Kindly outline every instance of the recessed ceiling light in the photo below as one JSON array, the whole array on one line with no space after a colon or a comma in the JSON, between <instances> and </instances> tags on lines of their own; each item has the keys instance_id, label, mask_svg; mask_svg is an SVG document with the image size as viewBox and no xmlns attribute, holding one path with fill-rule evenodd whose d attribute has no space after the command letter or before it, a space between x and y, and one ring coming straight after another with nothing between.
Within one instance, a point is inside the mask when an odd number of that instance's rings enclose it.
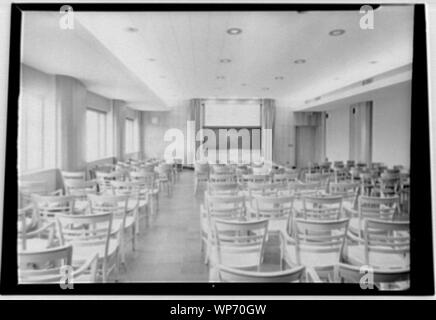
<instances>
[{"instance_id":1,"label":"recessed ceiling light","mask_svg":"<svg viewBox=\"0 0 436 320\"><path fill-rule=\"evenodd\" d=\"M221 63L230 63L231 61L231 59L225 58L221 59L218 61Z\"/></svg>"},{"instance_id":2,"label":"recessed ceiling light","mask_svg":"<svg viewBox=\"0 0 436 320\"><path fill-rule=\"evenodd\" d=\"M244 87L248 85L246 83L242 83L241 86L245 86Z\"/></svg>"},{"instance_id":3,"label":"recessed ceiling light","mask_svg":"<svg viewBox=\"0 0 436 320\"><path fill-rule=\"evenodd\" d=\"M242 33L242 29L234 27L227 29L227 33L231 35L238 35Z\"/></svg>"},{"instance_id":4,"label":"recessed ceiling light","mask_svg":"<svg viewBox=\"0 0 436 320\"><path fill-rule=\"evenodd\" d=\"M284 80L284 77L282 76L277 76L276 75L275 80Z\"/></svg>"},{"instance_id":5,"label":"recessed ceiling light","mask_svg":"<svg viewBox=\"0 0 436 320\"><path fill-rule=\"evenodd\" d=\"M262 90L267 91L271 89L267 87L263 87Z\"/></svg>"},{"instance_id":6,"label":"recessed ceiling light","mask_svg":"<svg viewBox=\"0 0 436 320\"><path fill-rule=\"evenodd\" d=\"M293 62L296 64L302 64L306 63L306 60L304 59L298 59Z\"/></svg>"},{"instance_id":7,"label":"recessed ceiling light","mask_svg":"<svg viewBox=\"0 0 436 320\"><path fill-rule=\"evenodd\" d=\"M330 37L331 36L339 36L344 34L345 32L345 30L343 29L335 29L329 32Z\"/></svg>"},{"instance_id":8,"label":"recessed ceiling light","mask_svg":"<svg viewBox=\"0 0 436 320\"><path fill-rule=\"evenodd\" d=\"M371 63L369 64L376 64L379 62L374 60L369 62Z\"/></svg>"},{"instance_id":9,"label":"recessed ceiling light","mask_svg":"<svg viewBox=\"0 0 436 320\"><path fill-rule=\"evenodd\" d=\"M130 27L126 28L126 31L133 33L137 32L139 30L137 28L133 27Z\"/></svg>"},{"instance_id":10,"label":"recessed ceiling light","mask_svg":"<svg viewBox=\"0 0 436 320\"><path fill-rule=\"evenodd\" d=\"M147 60L151 62L153 62L157 60L153 58L152 58L148 58Z\"/></svg>"},{"instance_id":11,"label":"recessed ceiling light","mask_svg":"<svg viewBox=\"0 0 436 320\"><path fill-rule=\"evenodd\" d=\"M223 76L217 76L216 79L220 80L224 80L226 78Z\"/></svg>"}]
</instances>

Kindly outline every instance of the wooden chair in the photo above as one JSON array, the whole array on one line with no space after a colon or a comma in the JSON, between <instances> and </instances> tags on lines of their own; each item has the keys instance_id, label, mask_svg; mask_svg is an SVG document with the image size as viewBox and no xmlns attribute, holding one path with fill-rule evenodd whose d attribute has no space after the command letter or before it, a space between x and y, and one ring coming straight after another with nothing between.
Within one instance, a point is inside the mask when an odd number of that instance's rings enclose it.
<instances>
[{"instance_id":1,"label":"wooden chair","mask_svg":"<svg viewBox=\"0 0 436 320\"><path fill-rule=\"evenodd\" d=\"M287 190L287 186L280 183L269 183L249 182L246 187L246 191L244 192L248 199L250 199L255 196L258 195L277 195L281 192L285 192Z\"/></svg>"},{"instance_id":2,"label":"wooden chair","mask_svg":"<svg viewBox=\"0 0 436 320\"><path fill-rule=\"evenodd\" d=\"M320 195L316 196L306 195L302 197L303 206L301 211L296 209L295 209L297 217L301 217L305 219L314 220L339 220L342 216L342 208L343 200L342 196L338 195Z\"/></svg>"},{"instance_id":3,"label":"wooden chair","mask_svg":"<svg viewBox=\"0 0 436 320\"><path fill-rule=\"evenodd\" d=\"M334 171L334 181L335 183L344 182L351 180L350 174L349 173L347 169L343 168L336 168Z\"/></svg>"},{"instance_id":4,"label":"wooden chair","mask_svg":"<svg viewBox=\"0 0 436 320\"><path fill-rule=\"evenodd\" d=\"M99 190L99 192L106 193L104 192L112 193L112 187L111 182L114 181L124 181L125 179L125 172L120 171L108 172L97 171L95 172L96 176L96 180L98 184Z\"/></svg>"},{"instance_id":5,"label":"wooden chair","mask_svg":"<svg viewBox=\"0 0 436 320\"><path fill-rule=\"evenodd\" d=\"M86 172L84 171L73 172L67 171L61 171L61 175L64 187L65 189L66 187L66 183L72 181L80 181L82 182L86 181Z\"/></svg>"},{"instance_id":6,"label":"wooden chair","mask_svg":"<svg viewBox=\"0 0 436 320\"><path fill-rule=\"evenodd\" d=\"M281 233L282 236L281 247L283 251L282 255L289 266L302 265L314 268L318 275L322 278L332 279L334 268L340 261L345 242L349 220L348 218L336 220L314 220L294 219L292 236L286 233Z\"/></svg>"},{"instance_id":7,"label":"wooden chair","mask_svg":"<svg viewBox=\"0 0 436 320\"><path fill-rule=\"evenodd\" d=\"M96 276L98 256L97 254L81 264L73 266L72 256L73 250L72 244L49 249L36 251L22 251L18 253L18 265L19 263L18 282L21 284L34 284L38 283L43 284L66 284L64 278L66 273L63 268L71 267L73 272L70 276L69 283L73 284L78 282L82 283L87 282L91 283L96 282Z\"/></svg>"},{"instance_id":8,"label":"wooden chair","mask_svg":"<svg viewBox=\"0 0 436 320\"><path fill-rule=\"evenodd\" d=\"M355 266L343 263L339 263L335 271L335 282L346 283L361 283L363 274L367 272L371 272L371 279L374 283L364 283L367 285L374 285L380 290L407 290L410 286L410 270L408 269L387 270L362 268L361 266Z\"/></svg>"},{"instance_id":9,"label":"wooden chair","mask_svg":"<svg viewBox=\"0 0 436 320\"><path fill-rule=\"evenodd\" d=\"M237 178L235 174L218 174L212 173L214 174L210 174L209 179L209 183L214 183L214 184L218 183L222 183L226 184L229 183L233 183L237 182Z\"/></svg>"},{"instance_id":10,"label":"wooden chair","mask_svg":"<svg viewBox=\"0 0 436 320\"><path fill-rule=\"evenodd\" d=\"M130 195L89 195L89 206L92 215L99 214L112 214L113 216L111 234L118 239L121 258L121 262L125 265L125 253L126 251L125 246L129 240L132 245L132 250L135 250L136 232L137 211L138 207L136 201L130 202Z\"/></svg>"},{"instance_id":11,"label":"wooden chair","mask_svg":"<svg viewBox=\"0 0 436 320\"><path fill-rule=\"evenodd\" d=\"M160 165L156 167L157 177L158 184L160 189L164 189L162 188L166 186L168 198L172 195L173 173L173 170L172 165L168 164L160 164Z\"/></svg>"},{"instance_id":12,"label":"wooden chair","mask_svg":"<svg viewBox=\"0 0 436 320\"><path fill-rule=\"evenodd\" d=\"M350 224L349 229L351 233L360 237L363 237L364 224L366 219L374 219L390 221L394 220L399 213L399 197L397 196L386 198L362 196L359 196L358 201L358 207L357 211L351 208L344 208L346 213L350 218Z\"/></svg>"},{"instance_id":13,"label":"wooden chair","mask_svg":"<svg viewBox=\"0 0 436 320\"><path fill-rule=\"evenodd\" d=\"M381 174L379 181L380 185L380 187L377 191L381 193L382 196L387 196L387 197L396 195L398 194L400 190L401 180L400 174L399 172L395 172L393 173L385 173Z\"/></svg>"},{"instance_id":14,"label":"wooden chair","mask_svg":"<svg viewBox=\"0 0 436 320\"><path fill-rule=\"evenodd\" d=\"M291 173L285 173L287 172L280 174L274 174L273 177L272 182L275 183L281 183L287 185L291 182L296 182L298 179L299 172Z\"/></svg>"},{"instance_id":15,"label":"wooden chair","mask_svg":"<svg viewBox=\"0 0 436 320\"><path fill-rule=\"evenodd\" d=\"M141 190L145 190L140 192L140 198L145 198L145 192L147 193L149 201L150 207L150 212L155 215L159 212L159 188L156 177L158 175L154 172L145 171L141 169L140 171L130 173L130 177L131 181L137 182L141 185Z\"/></svg>"},{"instance_id":16,"label":"wooden chair","mask_svg":"<svg viewBox=\"0 0 436 320\"><path fill-rule=\"evenodd\" d=\"M211 229L210 220L215 218L226 219L242 219L246 214L246 204L244 196L228 196L230 195L222 196L214 196L206 194L204 206L201 206L200 211L201 234L202 252L207 245L211 234L210 229ZM209 251L206 251L205 256L205 261L207 264Z\"/></svg>"},{"instance_id":17,"label":"wooden chair","mask_svg":"<svg viewBox=\"0 0 436 320\"><path fill-rule=\"evenodd\" d=\"M208 182L209 178L209 164L207 163L196 163L195 165L194 178L194 195L197 194L199 186Z\"/></svg>"},{"instance_id":18,"label":"wooden chair","mask_svg":"<svg viewBox=\"0 0 436 320\"><path fill-rule=\"evenodd\" d=\"M219 265L217 268L218 272L218 276L216 280L222 282L234 282L241 283L239 282L260 283L280 283L303 282L317 282L318 277L313 277L313 272L309 274L304 266L297 266L291 269L282 271L268 272L263 272L240 270L242 269L228 267L224 265ZM212 278L211 281L215 281Z\"/></svg>"},{"instance_id":19,"label":"wooden chair","mask_svg":"<svg viewBox=\"0 0 436 320\"><path fill-rule=\"evenodd\" d=\"M43 222L48 222L55 221L56 215L61 214L67 214L72 215L75 211L75 204L76 198L73 196L44 196L33 194L32 199L33 205L39 218Z\"/></svg>"},{"instance_id":20,"label":"wooden chair","mask_svg":"<svg viewBox=\"0 0 436 320\"><path fill-rule=\"evenodd\" d=\"M84 261L88 261L98 255L97 269L101 277L103 282L107 282L109 276L113 271L118 278L119 268L119 240L111 237L112 229L112 213L98 213L89 215L57 215L57 223L61 241L61 245L66 245L71 244L73 247L73 263L79 263Z\"/></svg>"},{"instance_id":21,"label":"wooden chair","mask_svg":"<svg viewBox=\"0 0 436 320\"><path fill-rule=\"evenodd\" d=\"M294 197L286 195L282 196L277 195L267 196L257 195L252 198L250 202L251 203L247 210L251 217L257 219L268 219L269 221L268 231L277 233L282 232L287 232L293 215L293 211Z\"/></svg>"},{"instance_id":22,"label":"wooden chair","mask_svg":"<svg viewBox=\"0 0 436 320\"><path fill-rule=\"evenodd\" d=\"M354 203L355 201L357 204L357 200L359 188L359 183L357 182L340 182L338 183L330 183L329 186L329 193L332 195L338 195L343 197L343 201L345 202L346 201Z\"/></svg>"},{"instance_id":23,"label":"wooden chair","mask_svg":"<svg viewBox=\"0 0 436 320\"><path fill-rule=\"evenodd\" d=\"M313 195L320 194L323 188L323 187L320 181L310 182L306 183L298 181L297 182L293 182L288 184L289 193L295 197L297 199L302 199L300 198L306 195Z\"/></svg>"},{"instance_id":24,"label":"wooden chair","mask_svg":"<svg viewBox=\"0 0 436 320\"><path fill-rule=\"evenodd\" d=\"M377 269L408 269L410 266L410 239L409 222L401 221L389 221L370 219L366 219L363 238L356 237L352 234L348 234L348 239L346 249L344 252L344 260L350 264L359 266L364 265L371 266Z\"/></svg>"},{"instance_id":25,"label":"wooden chair","mask_svg":"<svg viewBox=\"0 0 436 320\"><path fill-rule=\"evenodd\" d=\"M112 181L113 194L117 196L122 196L124 195L129 197L129 210L133 210L134 207L138 211L133 215L135 218L135 229L137 234L141 233L140 232L140 221L145 220L148 225L148 214L147 210L148 204L148 197L147 190L141 182Z\"/></svg>"},{"instance_id":26,"label":"wooden chair","mask_svg":"<svg viewBox=\"0 0 436 320\"><path fill-rule=\"evenodd\" d=\"M235 183L208 183L207 186L207 190L206 192L210 195L238 195L239 191L240 191L239 184Z\"/></svg>"},{"instance_id":27,"label":"wooden chair","mask_svg":"<svg viewBox=\"0 0 436 320\"><path fill-rule=\"evenodd\" d=\"M223 265L235 268L255 268L259 269L261 263L263 259L263 255L268 226L268 219L244 221L234 220L226 220L214 218L210 218L211 232L211 236L208 241L209 261L212 267L219 265Z\"/></svg>"},{"instance_id":28,"label":"wooden chair","mask_svg":"<svg viewBox=\"0 0 436 320\"><path fill-rule=\"evenodd\" d=\"M55 246L58 244L55 238L56 231L54 222L45 222L41 221L37 212L32 205L26 207L18 210L17 233L18 237L17 240L18 248L21 250L31 250L35 251L50 248Z\"/></svg>"},{"instance_id":29,"label":"wooden chair","mask_svg":"<svg viewBox=\"0 0 436 320\"><path fill-rule=\"evenodd\" d=\"M77 200L86 201L87 199L87 195L90 194L97 194L98 190L97 189L97 183L94 181L84 181L77 179L75 180L65 180L64 182L65 194L69 196L74 196Z\"/></svg>"}]
</instances>

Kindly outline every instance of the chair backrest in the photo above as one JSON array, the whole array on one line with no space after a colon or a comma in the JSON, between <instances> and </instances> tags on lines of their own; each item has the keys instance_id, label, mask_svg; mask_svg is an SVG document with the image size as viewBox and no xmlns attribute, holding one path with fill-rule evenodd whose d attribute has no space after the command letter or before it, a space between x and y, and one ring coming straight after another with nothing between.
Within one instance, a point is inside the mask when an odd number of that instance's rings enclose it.
<instances>
[{"instance_id":1,"label":"chair backrest","mask_svg":"<svg viewBox=\"0 0 436 320\"><path fill-rule=\"evenodd\" d=\"M394 173L382 173L379 180L380 180L380 184L381 192L385 194L389 194L392 195L397 194L400 188L401 178L399 171Z\"/></svg>"},{"instance_id":2,"label":"chair backrest","mask_svg":"<svg viewBox=\"0 0 436 320\"><path fill-rule=\"evenodd\" d=\"M341 182L337 183L330 183L329 186L329 190L330 194L335 195L339 195L343 197L345 201L345 199L356 198L359 187L359 183L357 182Z\"/></svg>"},{"instance_id":3,"label":"chair backrest","mask_svg":"<svg viewBox=\"0 0 436 320\"><path fill-rule=\"evenodd\" d=\"M285 218L289 220L292 215L293 206L294 198L291 196L261 196L258 195L253 197L251 201L254 206L256 213L256 218L258 219L262 218L275 219L283 219Z\"/></svg>"},{"instance_id":4,"label":"chair backrest","mask_svg":"<svg viewBox=\"0 0 436 320\"><path fill-rule=\"evenodd\" d=\"M407 258L410 251L410 235L409 222L403 221L387 221L371 219L367 219L365 222L364 236L365 250L365 263L368 265L372 265L375 263L371 259L372 253L376 253L386 255L395 255L405 257L406 259L402 260L405 264L405 266L408 266L408 262ZM387 258L389 264L381 267L390 267L395 262ZM394 267L398 267L395 264Z\"/></svg>"},{"instance_id":5,"label":"chair backrest","mask_svg":"<svg viewBox=\"0 0 436 320\"><path fill-rule=\"evenodd\" d=\"M211 220L212 234L212 242L216 244L218 263L219 264L235 267L259 266L262 260L265 243L268 227L268 219L245 221L214 219ZM251 255L248 257L244 258L244 255ZM237 257L236 260L231 258Z\"/></svg>"},{"instance_id":6,"label":"chair backrest","mask_svg":"<svg viewBox=\"0 0 436 320\"><path fill-rule=\"evenodd\" d=\"M75 247L99 247L104 246L104 256L98 257L106 260L108 256L109 245L112 229L113 213L96 213L98 214L80 215L57 215L57 221L58 229L60 237L61 245L71 244Z\"/></svg>"},{"instance_id":7,"label":"chair backrest","mask_svg":"<svg viewBox=\"0 0 436 320\"><path fill-rule=\"evenodd\" d=\"M344 219L334 220L315 220L295 219L293 226L293 236L296 241L296 253L297 265L305 264L304 257L301 253L307 252L311 255L319 255L326 254L330 255L335 254L337 263L339 263L341 255L343 249L348 228L349 218Z\"/></svg>"},{"instance_id":8,"label":"chair backrest","mask_svg":"<svg viewBox=\"0 0 436 320\"><path fill-rule=\"evenodd\" d=\"M65 190L65 194L70 196L74 196L78 199L82 200L86 200L88 194L96 194L97 192L97 183L94 181L84 181L77 179L75 180L65 180L64 183Z\"/></svg>"},{"instance_id":9,"label":"chair backrest","mask_svg":"<svg viewBox=\"0 0 436 320\"><path fill-rule=\"evenodd\" d=\"M335 168L343 168L344 166L344 162L342 161L334 161L333 166Z\"/></svg>"},{"instance_id":10,"label":"chair backrest","mask_svg":"<svg viewBox=\"0 0 436 320\"><path fill-rule=\"evenodd\" d=\"M302 197L303 205L303 209L302 211L305 219L328 220L332 220L341 218L343 199L342 195L306 195Z\"/></svg>"},{"instance_id":11,"label":"chair backrest","mask_svg":"<svg viewBox=\"0 0 436 320\"><path fill-rule=\"evenodd\" d=\"M407 281L410 279L410 271L408 268L404 269L396 269L398 270L386 269L372 268L371 273L375 284L388 283L394 283L398 282ZM337 267L335 277L337 282L341 282L360 283L362 278L363 274L369 271L366 266L355 266L342 263L339 263Z\"/></svg>"},{"instance_id":12,"label":"chair backrest","mask_svg":"<svg viewBox=\"0 0 436 320\"><path fill-rule=\"evenodd\" d=\"M140 170L140 171L130 173L130 177L131 181L134 181L145 186L148 190L153 190L157 188L156 181L157 181L156 176L157 174L153 171L154 172Z\"/></svg>"},{"instance_id":13,"label":"chair backrest","mask_svg":"<svg viewBox=\"0 0 436 320\"><path fill-rule=\"evenodd\" d=\"M209 175L209 182L212 183L233 183L237 182L237 179L235 174L215 174L215 173Z\"/></svg>"},{"instance_id":14,"label":"chair backrest","mask_svg":"<svg viewBox=\"0 0 436 320\"><path fill-rule=\"evenodd\" d=\"M339 168L334 171L334 180L336 183L344 181L350 180L350 175L346 168Z\"/></svg>"},{"instance_id":15,"label":"chair backrest","mask_svg":"<svg viewBox=\"0 0 436 320\"><path fill-rule=\"evenodd\" d=\"M209 164L207 163L195 163L195 168L194 168L196 173L207 174L209 174Z\"/></svg>"},{"instance_id":16,"label":"chair backrest","mask_svg":"<svg viewBox=\"0 0 436 320\"><path fill-rule=\"evenodd\" d=\"M221 282L232 282L271 283L279 283L300 282L304 280L305 268L304 266L298 266L288 270L272 272L262 272L248 271L235 268L228 267L224 265L218 265L219 278Z\"/></svg>"},{"instance_id":17,"label":"chair backrest","mask_svg":"<svg viewBox=\"0 0 436 320\"><path fill-rule=\"evenodd\" d=\"M278 174L274 174L273 179L273 183L280 183L287 184L290 182L294 182L298 180L299 173L297 172L292 173L286 172L284 173Z\"/></svg>"},{"instance_id":18,"label":"chair backrest","mask_svg":"<svg viewBox=\"0 0 436 320\"><path fill-rule=\"evenodd\" d=\"M280 191L283 191L287 189L287 186L281 183L273 183L265 182L267 183L253 182L248 182L246 186L247 192L248 190L248 195L250 198L256 195L278 195Z\"/></svg>"},{"instance_id":19,"label":"chair backrest","mask_svg":"<svg viewBox=\"0 0 436 320\"><path fill-rule=\"evenodd\" d=\"M113 215L113 218L119 218L123 219L122 227L123 225L124 227L126 218L128 213L128 209L129 195L88 195L90 212L94 215L97 214L105 214L109 213Z\"/></svg>"},{"instance_id":20,"label":"chair backrest","mask_svg":"<svg viewBox=\"0 0 436 320\"><path fill-rule=\"evenodd\" d=\"M47 283L59 281L62 276L61 268L65 266L72 266L72 257L73 249L72 245L66 245L38 251L18 251L18 260L19 270L18 275L19 279L19 283Z\"/></svg>"},{"instance_id":21,"label":"chair backrest","mask_svg":"<svg viewBox=\"0 0 436 320\"><path fill-rule=\"evenodd\" d=\"M358 200L358 209L359 219L367 219L365 218L388 220L393 220L399 212L399 196L387 197L378 197L360 196Z\"/></svg>"},{"instance_id":22,"label":"chair backrest","mask_svg":"<svg viewBox=\"0 0 436 320\"><path fill-rule=\"evenodd\" d=\"M99 187L99 191L105 191L112 190L111 181L115 181L117 180L121 181L126 179L125 178L126 173L122 171L107 172L97 171L95 172L96 176L96 179Z\"/></svg>"},{"instance_id":23,"label":"chair backrest","mask_svg":"<svg viewBox=\"0 0 436 320\"><path fill-rule=\"evenodd\" d=\"M210 195L237 195L239 191L239 185L236 183L208 183L207 188L207 193Z\"/></svg>"},{"instance_id":24,"label":"chair backrest","mask_svg":"<svg viewBox=\"0 0 436 320\"><path fill-rule=\"evenodd\" d=\"M323 187L320 181L310 182L305 182L295 181L297 182L292 182L288 184L288 186L290 193L296 197L300 197L304 195L314 195L320 193L320 192Z\"/></svg>"},{"instance_id":25,"label":"chair backrest","mask_svg":"<svg viewBox=\"0 0 436 320\"><path fill-rule=\"evenodd\" d=\"M73 196L42 196L34 194L32 197L32 201L37 214L41 219L46 220L53 220L57 214L74 214L74 205L76 198Z\"/></svg>"},{"instance_id":26,"label":"chair backrest","mask_svg":"<svg viewBox=\"0 0 436 320\"><path fill-rule=\"evenodd\" d=\"M206 194L205 202L205 206L208 214L209 219L219 218L224 219L234 219L241 218L245 216L246 209L245 202L245 197L237 195L238 196L228 196L218 195L220 196L210 195Z\"/></svg>"}]
</instances>

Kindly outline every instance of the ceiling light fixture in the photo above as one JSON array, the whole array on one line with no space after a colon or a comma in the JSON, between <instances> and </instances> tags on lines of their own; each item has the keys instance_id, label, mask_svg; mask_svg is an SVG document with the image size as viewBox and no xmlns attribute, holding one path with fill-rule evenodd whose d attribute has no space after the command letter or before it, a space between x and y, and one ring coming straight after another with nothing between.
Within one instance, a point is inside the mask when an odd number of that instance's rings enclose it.
<instances>
[{"instance_id":1,"label":"ceiling light fixture","mask_svg":"<svg viewBox=\"0 0 436 320\"><path fill-rule=\"evenodd\" d=\"M133 27L130 27L126 28L126 31L133 33L137 32L139 30L137 28Z\"/></svg>"},{"instance_id":2,"label":"ceiling light fixture","mask_svg":"<svg viewBox=\"0 0 436 320\"><path fill-rule=\"evenodd\" d=\"M233 60L226 58L222 58L224 59L220 59L219 62L222 63L229 63Z\"/></svg>"},{"instance_id":3,"label":"ceiling light fixture","mask_svg":"<svg viewBox=\"0 0 436 320\"><path fill-rule=\"evenodd\" d=\"M343 29L335 29L329 32L330 37L331 36L340 36L344 34L345 32L345 30Z\"/></svg>"},{"instance_id":4,"label":"ceiling light fixture","mask_svg":"<svg viewBox=\"0 0 436 320\"><path fill-rule=\"evenodd\" d=\"M248 85L246 83L242 83L242 84L240 85L244 87Z\"/></svg>"},{"instance_id":5,"label":"ceiling light fixture","mask_svg":"<svg viewBox=\"0 0 436 320\"><path fill-rule=\"evenodd\" d=\"M219 80L223 80L226 78L223 76L217 76L216 79Z\"/></svg>"},{"instance_id":6,"label":"ceiling light fixture","mask_svg":"<svg viewBox=\"0 0 436 320\"><path fill-rule=\"evenodd\" d=\"M293 62L296 64L302 64L306 63L306 60L304 59L298 59Z\"/></svg>"},{"instance_id":7,"label":"ceiling light fixture","mask_svg":"<svg viewBox=\"0 0 436 320\"><path fill-rule=\"evenodd\" d=\"M242 33L242 29L234 27L227 29L227 33L231 35L238 35Z\"/></svg>"},{"instance_id":8,"label":"ceiling light fixture","mask_svg":"<svg viewBox=\"0 0 436 320\"><path fill-rule=\"evenodd\" d=\"M284 77L282 76L277 76L273 79L278 80L284 80Z\"/></svg>"},{"instance_id":9,"label":"ceiling light fixture","mask_svg":"<svg viewBox=\"0 0 436 320\"><path fill-rule=\"evenodd\" d=\"M157 60L153 58L148 58L148 61L153 62Z\"/></svg>"},{"instance_id":10,"label":"ceiling light fixture","mask_svg":"<svg viewBox=\"0 0 436 320\"><path fill-rule=\"evenodd\" d=\"M371 63L369 64L376 64L379 62L374 60L369 62Z\"/></svg>"},{"instance_id":11,"label":"ceiling light fixture","mask_svg":"<svg viewBox=\"0 0 436 320\"><path fill-rule=\"evenodd\" d=\"M262 88L262 90L267 91L271 89L267 87L263 87L265 88Z\"/></svg>"}]
</instances>

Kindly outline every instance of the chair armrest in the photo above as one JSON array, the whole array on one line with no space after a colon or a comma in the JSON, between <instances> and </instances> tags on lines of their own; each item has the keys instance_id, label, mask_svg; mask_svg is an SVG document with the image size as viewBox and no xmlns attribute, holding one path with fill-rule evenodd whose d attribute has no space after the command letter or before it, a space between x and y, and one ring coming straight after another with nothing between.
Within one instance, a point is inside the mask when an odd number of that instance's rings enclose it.
<instances>
[{"instance_id":1,"label":"chair armrest","mask_svg":"<svg viewBox=\"0 0 436 320\"><path fill-rule=\"evenodd\" d=\"M311 267L307 267L307 265L305 269L306 271L306 280L307 282L318 283L322 283L322 282L317 273L315 269Z\"/></svg>"},{"instance_id":2,"label":"chair armrest","mask_svg":"<svg viewBox=\"0 0 436 320\"><path fill-rule=\"evenodd\" d=\"M36 230L26 233L26 237L33 237L38 235L44 231L50 228L51 227L55 227L55 222L51 222L47 224Z\"/></svg>"}]
</instances>

